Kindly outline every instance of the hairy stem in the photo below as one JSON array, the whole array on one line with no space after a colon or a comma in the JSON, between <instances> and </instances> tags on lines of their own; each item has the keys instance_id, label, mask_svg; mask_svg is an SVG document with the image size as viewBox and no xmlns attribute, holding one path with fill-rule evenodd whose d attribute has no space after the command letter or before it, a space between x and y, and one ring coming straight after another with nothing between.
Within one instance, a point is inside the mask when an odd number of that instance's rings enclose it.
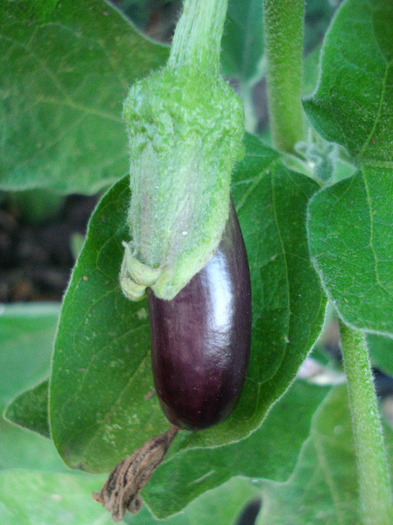
<instances>
[{"instance_id":1,"label":"hairy stem","mask_svg":"<svg viewBox=\"0 0 393 525\"><path fill-rule=\"evenodd\" d=\"M303 64L303 37L304 15L304 0L263 0L264 11L265 37L265 52L267 63L267 84L269 111L273 145L281 151L292 152L297 141L302 140L304 131L303 122L303 112L301 104L301 99Z\"/></svg>"},{"instance_id":2,"label":"hairy stem","mask_svg":"<svg viewBox=\"0 0 393 525\"><path fill-rule=\"evenodd\" d=\"M221 41L227 8L228 0L184 0L183 12L177 24L176 29L172 43L168 65L174 67L182 65L191 65L205 70L209 70L213 73L218 73L219 69Z\"/></svg>"},{"instance_id":3,"label":"hairy stem","mask_svg":"<svg viewBox=\"0 0 393 525\"><path fill-rule=\"evenodd\" d=\"M340 329L343 357L347 377L353 428L358 467L361 509L364 522L369 525L387 525L393 523L393 514L389 474L384 447L382 428L379 415L370 362L363 333L348 327L340 320Z\"/></svg>"}]
</instances>

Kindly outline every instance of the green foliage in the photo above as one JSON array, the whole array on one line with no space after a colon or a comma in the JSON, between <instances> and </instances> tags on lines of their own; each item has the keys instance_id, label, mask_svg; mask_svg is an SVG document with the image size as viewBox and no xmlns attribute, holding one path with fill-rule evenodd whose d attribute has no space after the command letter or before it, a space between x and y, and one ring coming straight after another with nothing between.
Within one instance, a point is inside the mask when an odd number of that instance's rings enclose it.
<instances>
[{"instance_id":1,"label":"green foliage","mask_svg":"<svg viewBox=\"0 0 393 525\"><path fill-rule=\"evenodd\" d=\"M265 424L246 440L210 450L204 449L183 450L169 458L156 473L154 485L145 490L144 499L157 515L164 517L182 508L193 500L181 513L165 520L169 525L186 523L208 525L214 517L220 524L230 523L246 501L259 493L255 481L261 475L280 481L286 479L294 467L300 446L308 434L311 418L316 408L326 394L326 390L298 381L286 396L275 405L267 417ZM15 431L13 437L23 435L24 439L16 442L13 461L1 466L3 471L0 475L0 515L2 524L25 523L57 523L65 512L70 522L82 525L99 517L104 524L109 517L100 506L91 503L91 492L99 487L103 480L99 477L64 472L64 468L56 457L50 441L16 427L12 427ZM34 325L28 324L29 318L35 317L36 324L45 323L46 312L35 305L28 305L19 310L19 325L14 324L14 332L10 329L8 333L9 340L13 342L13 355L22 373L26 357L23 340L29 341L29 334L34 334ZM11 404L8 413L18 407L23 398L28 413L23 424L30 427L32 414L29 406L42 397L46 382L37 387L25 392ZM145 507L138 515L128 521L138 524L150 524L156 521ZM47 416L47 403L39 401L34 410L38 421L44 421ZM41 351L46 353L48 364L51 344L43 340ZM54 335L57 308L48 323ZM29 363L34 366L36 360L41 360L33 350L29 356ZM266 451L250 463L250 457L259 449ZM0 442L9 437L0 426ZM25 498L19 497L24 486L27 493ZM21 326L24 321L26 326L21 340ZM50 502L41 510L43 500ZM170 491L172 496L169 503L167 496ZM15 470L22 465L25 470Z\"/></svg>"},{"instance_id":2,"label":"green foliage","mask_svg":"<svg viewBox=\"0 0 393 525\"><path fill-rule=\"evenodd\" d=\"M23 390L31 388L49 374L52 345L59 313L59 306L55 304L40 304L36 303L29 305L5 305L1 307L0 322L0 415L8 402ZM4 418L0 416L0 470L19 468L32 468L40 470L65 470L53 446L44 438L9 423ZM30 422L34 423L36 419L26 414ZM4 501L2 493L0 491L0 501Z\"/></svg>"},{"instance_id":3,"label":"green foliage","mask_svg":"<svg viewBox=\"0 0 393 525\"><path fill-rule=\"evenodd\" d=\"M327 390L297 381L285 397L276 404L269 413L263 425L246 440L211 449L194 449L182 452L168 459L155 473L155 482L147 486L143 492L145 500L159 518L163 518L181 510L192 499L216 486L221 484L232 476L240 475L252 479L265 478L277 481L286 481L293 469L301 445L308 433L312 414L325 395ZM172 495L170 501L165 496L168 492Z\"/></svg>"},{"instance_id":4,"label":"green foliage","mask_svg":"<svg viewBox=\"0 0 393 525\"><path fill-rule=\"evenodd\" d=\"M112 522L109 515L105 515L102 508L96 505L91 498L91 493L95 487L98 480L67 474L17 470L0 472L0 513L2 525L13 525L17 523L21 525L37 525L55 523L62 523L80 525L88 523L92 525L110 525Z\"/></svg>"},{"instance_id":5,"label":"green foliage","mask_svg":"<svg viewBox=\"0 0 393 525\"><path fill-rule=\"evenodd\" d=\"M391 315L393 307L393 237L389 234L393 225L393 209L391 205L393 197L393 180L390 170L366 167L360 170L353 177L321 191L311 200L309 208L309 235L310 249L316 268L320 274L329 297L341 316L352 325L360 329L388 334L393 334L393 319Z\"/></svg>"},{"instance_id":6,"label":"green foliage","mask_svg":"<svg viewBox=\"0 0 393 525\"><path fill-rule=\"evenodd\" d=\"M310 202L308 223L310 250L327 294L343 319L354 327L368 331L393 334L392 311L393 247L390 233L393 225L392 202L393 195L392 172L393 92L391 88L391 61L387 41L393 46L393 10L390 3L382 0L372 3L366 1L356 2L348 0L341 7L327 35L323 49L320 80L316 92L303 103L312 122L323 136L343 145L359 164L359 169L352 178L321 190ZM348 27L348 18L353 21ZM359 31L363 36L359 41Z\"/></svg>"},{"instance_id":7,"label":"green foliage","mask_svg":"<svg viewBox=\"0 0 393 525\"><path fill-rule=\"evenodd\" d=\"M42 304L34 304L34 308L29 308L24 305L14 305L0 306L0 369L1 373L0 390L0 402L3 406L13 397L23 389L30 388L49 375L49 359L51 352L52 343L59 313L59 306L55 304ZM25 367L22 363L29 363L29 367ZM34 354L34 360L30 359Z\"/></svg>"},{"instance_id":8,"label":"green foliage","mask_svg":"<svg viewBox=\"0 0 393 525\"><path fill-rule=\"evenodd\" d=\"M258 0L245 0L241 2L237 0L230 0L228 5L227 18L222 41L222 46L221 61L224 74L229 77L238 79L242 83L253 82L261 69L261 62L263 58L264 43L263 34L263 16L262 3Z\"/></svg>"},{"instance_id":9,"label":"green foliage","mask_svg":"<svg viewBox=\"0 0 393 525\"><path fill-rule=\"evenodd\" d=\"M390 0L379 0L372 2L368 0L347 0L341 7L325 39L322 52L321 75L316 92L310 97L304 100L304 107L313 125L327 140L342 144L353 157L359 162L375 165L383 165L391 169L393 146L392 130L393 126L393 70L392 66L393 20L393 6Z\"/></svg>"},{"instance_id":10,"label":"green foliage","mask_svg":"<svg viewBox=\"0 0 393 525\"><path fill-rule=\"evenodd\" d=\"M12 403L7 408L4 415L9 421L33 431L45 437L50 438L50 431L48 417L48 398L49 382L46 380L35 387L24 392L14 399Z\"/></svg>"},{"instance_id":11,"label":"green foliage","mask_svg":"<svg viewBox=\"0 0 393 525\"><path fill-rule=\"evenodd\" d=\"M270 481L261 481L262 497L265 503L257 521L258 525L273 523L279 525L290 523L294 525L301 525L305 523L320 524L345 524L360 523L356 461L351 425L351 417L345 385L334 388L322 403L314 415L309 439L305 443L299 456L298 464L289 480L285 483L277 484ZM391 471L393 466L393 434L391 429L385 426L385 439Z\"/></svg>"},{"instance_id":12,"label":"green foliage","mask_svg":"<svg viewBox=\"0 0 393 525\"><path fill-rule=\"evenodd\" d=\"M245 139L246 157L233 169L231 189L249 256L253 294L253 327L251 361L244 390L234 413L222 424L202 432L180 432L165 459L143 491L145 505L139 515L125 518L127 523L180 525L232 524L246 502L259 495L263 502L258 524L357 523L362 520L350 413L345 385L328 390L294 379L322 330L328 297L343 322L365 333L372 364L393 376L393 235L393 141L393 8L390 0L345 0L338 10L324 40L320 60L318 47L305 61L303 106L309 119L307 139L290 144L291 157L266 146L249 134ZM7 417L0 420L0 522L5 525L39 523L110 523L109 514L90 498L103 482L103 477L67 470L56 452L69 467L93 473L106 472L150 437L168 428L154 391L150 362L150 331L146 301L131 303L120 293L119 272L123 255L122 241L129 241L127 214L130 196L125 125L121 117L122 103L129 86L165 64L169 50L143 37L118 11L102 0L22 1L0 0L0 109L2 128L0 147L0 189L10 190L43 188L60 193L93 193L115 182L97 206L61 308L52 365L49 361L59 316L59 305L16 305L0 310L0 407ZM252 88L265 72L261 1L230 0L221 56L223 72L237 81L249 115ZM307 7L308 16L318 13L307 36L307 49L318 43L318 19L324 28L333 8L322 0ZM300 70L296 68L286 89L298 110ZM389 470L393 473L393 438L391 428L384 428Z\"/></svg>"},{"instance_id":13,"label":"green foliage","mask_svg":"<svg viewBox=\"0 0 393 525\"><path fill-rule=\"evenodd\" d=\"M126 131L121 117L122 105L130 84L164 63L168 55L167 49L144 38L108 4L101 0L83 0L76 3L71 0L56 2L14 2L0 0L0 39L2 50L0 58L1 80L0 114L2 119L2 138L0 144L0 188L8 190L18 190L45 187L64 193L77 192L91 194L121 178L128 170Z\"/></svg>"}]
</instances>

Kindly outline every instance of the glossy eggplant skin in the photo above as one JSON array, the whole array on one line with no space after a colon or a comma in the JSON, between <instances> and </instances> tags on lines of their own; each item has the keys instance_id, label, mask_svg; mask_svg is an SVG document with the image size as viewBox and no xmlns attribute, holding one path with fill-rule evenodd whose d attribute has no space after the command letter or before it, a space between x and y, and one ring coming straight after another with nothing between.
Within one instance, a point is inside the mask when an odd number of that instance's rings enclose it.
<instances>
[{"instance_id":1,"label":"glossy eggplant skin","mask_svg":"<svg viewBox=\"0 0 393 525\"><path fill-rule=\"evenodd\" d=\"M233 409L239 398L245 379L248 365L251 334L251 285L246 251L236 213L231 202L229 216L221 242L212 259L179 293L173 300L167 301L157 298L152 291L148 291L152 347L152 363L155 387L163 410L169 421L180 428L191 430L197 430L209 427L225 419Z\"/></svg>"}]
</instances>

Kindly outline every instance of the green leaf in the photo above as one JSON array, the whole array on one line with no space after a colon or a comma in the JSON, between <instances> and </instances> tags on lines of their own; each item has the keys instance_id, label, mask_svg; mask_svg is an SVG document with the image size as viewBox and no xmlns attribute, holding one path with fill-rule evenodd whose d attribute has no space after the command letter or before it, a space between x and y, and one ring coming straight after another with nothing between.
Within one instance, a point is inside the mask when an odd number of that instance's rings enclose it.
<instances>
[{"instance_id":1,"label":"green leaf","mask_svg":"<svg viewBox=\"0 0 393 525\"><path fill-rule=\"evenodd\" d=\"M337 6L337 2L333 2L330 0L317 0L312 2L307 2L305 6L304 44L304 48L308 54L309 52L319 45L323 36L326 32L334 11Z\"/></svg>"},{"instance_id":2,"label":"green leaf","mask_svg":"<svg viewBox=\"0 0 393 525\"><path fill-rule=\"evenodd\" d=\"M366 334L366 341L372 363L375 366L380 370L386 374L393 376L393 339L389 337L373 334Z\"/></svg>"},{"instance_id":3,"label":"green leaf","mask_svg":"<svg viewBox=\"0 0 393 525\"><path fill-rule=\"evenodd\" d=\"M30 387L48 375L53 341L60 307L56 304L35 304L29 303L18 305L1 305L2 312L0 316L0 414L6 403L20 391ZM50 441L16 426L0 418L0 469L28 467L47 470L63 471L64 467L57 454L53 445Z\"/></svg>"},{"instance_id":4,"label":"green leaf","mask_svg":"<svg viewBox=\"0 0 393 525\"><path fill-rule=\"evenodd\" d=\"M217 525L236 523L235 517L240 514L241 509L245 504L259 496L259 489L252 484L249 480L239 477L234 477L224 484L214 490L207 491L195 500L180 513L173 516L163 521L154 519L154 523L169 525L210 525L215 522ZM146 525L150 525L153 521L153 517L149 515L151 521L142 522ZM138 518L135 522L135 525L142 525ZM170 500L167 493L166 498ZM134 522L130 520L130 524Z\"/></svg>"},{"instance_id":5,"label":"green leaf","mask_svg":"<svg viewBox=\"0 0 393 525\"><path fill-rule=\"evenodd\" d=\"M311 96L304 99L304 108L312 123L320 134L328 140L345 146L349 153L363 163L392 167L393 157L393 29L393 3L389 0L347 0L341 6L326 36L322 52L321 75L316 92Z\"/></svg>"},{"instance_id":6,"label":"green leaf","mask_svg":"<svg viewBox=\"0 0 393 525\"><path fill-rule=\"evenodd\" d=\"M258 430L245 440L216 448L187 450L165 461L142 492L144 498L157 517L164 518L180 510L194 498L231 478L240 475L251 479L264 478L280 481L286 480L295 466L300 448L309 434L310 422L314 412L328 390L299 381L298 380L291 389L271 410L264 423Z\"/></svg>"},{"instance_id":7,"label":"green leaf","mask_svg":"<svg viewBox=\"0 0 393 525\"><path fill-rule=\"evenodd\" d=\"M263 56L264 45L263 32L263 14L262 3L258 0L230 0L228 6L227 17L222 42L222 46L221 61L224 74L229 77L237 79L242 82L250 82L258 74Z\"/></svg>"},{"instance_id":8,"label":"green leaf","mask_svg":"<svg viewBox=\"0 0 393 525\"><path fill-rule=\"evenodd\" d=\"M20 426L33 431L45 437L50 438L50 431L48 419L48 400L49 382L47 379L32 389L25 391L12 401L12 403L6 408L5 416L8 420Z\"/></svg>"},{"instance_id":9,"label":"green leaf","mask_svg":"<svg viewBox=\"0 0 393 525\"><path fill-rule=\"evenodd\" d=\"M49 440L37 434L16 426L2 419L0 421L0 470L19 468L29 468L46 471L65 472L66 468L58 455L53 443Z\"/></svg>"},{"instance_id":10,"label":"green leaf","mask_svg":"<svg viewBox=\"0 0 393 525\"><path fill-rule=\"evenodd\" d=\"M279 484L268 481L262 481L262 499L264 503L258 519L258 525L267 524L283 525L288 523L292 525L317 524L339 524L360 523L358 493L356 460L351 427L351 416L349 408L346 385L342 385L333 389L315 414L313 419L310 437L304 445L294 472L288 482ZM391 429L385 426L385 444L391 470L393 465L393 434Z\"/></svg>"},{"instance_id":11,"label":"green leaf","mask_svg":"<svg viewBox=\"0 0 393 525\"><path fill-rule=\"evenodd\" d=\"M5 404L21 391L31 387L49 375L52 346L58 319L60 308L59 304L41 303L6 305L0 305L0 406Z\"/></svg>"},{"instance_id":12,"label":"green leaf","mask_svg":"<svg viewBox=\"0 0 393 525\"><path fill-rule=\"evenodd\" d=\"M52 436L60 454L68 465L96 472L109 470L118 462L154 434L166 430L167 423L159 408L157 398L154 394L150 360L150 331L146 301L134 303L126 299L121 292L118 279L123 252L122 241L128 238L126 219L129 201L129 179L124 177L103 199L91 218L85 245L74 268L70 284L64 299L53 359L50 393L50 412Z\"/></svg>"},{"instance_id":13,"label":"green leaf","mask_svg":"<svg viewBox=\"0 0 393 525\"><path fill-rule=\"evenodd\" d=\"M391 170L377 169L367 167L360 170L351 178L324 189L314 196L310 203L308 222L310 251L326 292L340 315L345 322L361 330L393 335L393 238L391 234L393 225L393 179Z\"/></svg>"},{"instance_id":14,"label":"green leaf","mask_svg":"<svg viewBox=\"0 0 393 525\"><path fill-rule=\"evenodd\" d=\"M168 56L167 48L146 39L110 5L101 0L91 0L51 2L50 6L31 0L20 2L0 0L0 77L1 81L0 112L2 119L2 138L0 148L0 188L8 190L17 190L44 187L63 193L75 192L91 194L119 179L128 171L127 136L121 116L122 104L131 83L163 64Z\"/></svg>"},{"instance_id":15,"label":"green leaf","mask_svg":"<svg viewBox=\"0 0 393 525\"><path fill-rule=\"evenodd\" d=\"M92 500L91 494L105 479L90 475L61 474L47 473L25 470L11 470L0 474L0 518L2 525L35 525L67 523L73 525L109 525L113 523L107 510ZM231 523L246 502L258 495L259 489L247 480L238 477L232 479L214 491L209 491L193 502L180 514L163 521L156 520L145 505L137 515L126 515L123 522L138 525L150 525L154 523L169 525L209 525L213 522L218 524Z\"/></svg>"},{"instance_id":16,"label":"green leaf","mask_svg":"<svg viewBox=\"0 0 393 525\"><path fill-rule=\"evenodd\" d=\"M0 518L2 525L34 525L67 523L71 525L112 525L111 517L104 508L93 501L91 495L92 491L96 488L100 481L96 477L66 474L47 473L17 469L0 473Z\"/></svg>"},{"instance_id":17,"label":"green leaf","mask_svg":"<svg viewBox=\"0 0 393 525\"><path fill-rule=\"evenodd\" d=\"M125 178L105 196L91 219L86 243L76 266L64 301L56 343L52 369L50 414L53 439L61 455L68 465L95 472L106 471L153 435L168 427L153 392L149 351L150 335L146 302L132 303L122 296L117 280L122 256L121 242L127 238L126 218L129 196L128 183ZM221 425L203 432L183 434L176 447L215 446L242 438L258 426L272 404L282 395L294 378L298 368L318 336L323 320L325 301L316 275L308 259L305 225L305 212L308 199L318 187L314 182L283 167L277 153L249 137L247 141L248 155L233 176L233 193L249 254L253 286L254 321L252 354L248 378L242 398L233 416Z\"/></svg>"}]
</instances>

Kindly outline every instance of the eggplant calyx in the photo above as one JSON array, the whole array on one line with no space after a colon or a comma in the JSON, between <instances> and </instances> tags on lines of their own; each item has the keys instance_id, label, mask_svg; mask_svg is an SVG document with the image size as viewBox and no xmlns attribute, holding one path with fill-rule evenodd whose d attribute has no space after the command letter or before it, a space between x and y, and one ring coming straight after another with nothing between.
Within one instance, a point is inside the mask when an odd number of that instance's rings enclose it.
<instances>
[{"instance_id":1,"label":"eggplant calyx","mask_svg":"<svg viewBox=\"0 0 393 525\"><path fill-rule=\"evenodd\" d=\"M163 269L161 268L153 268L140 262L135 256L135 253L132 247L132 243L122 242L125 250L120 273L120 285L123 293L129 300L136 301L141 300L145 295L146 288L151 286L158 280L162 273Z\"/></svg>"}]
</instances>

